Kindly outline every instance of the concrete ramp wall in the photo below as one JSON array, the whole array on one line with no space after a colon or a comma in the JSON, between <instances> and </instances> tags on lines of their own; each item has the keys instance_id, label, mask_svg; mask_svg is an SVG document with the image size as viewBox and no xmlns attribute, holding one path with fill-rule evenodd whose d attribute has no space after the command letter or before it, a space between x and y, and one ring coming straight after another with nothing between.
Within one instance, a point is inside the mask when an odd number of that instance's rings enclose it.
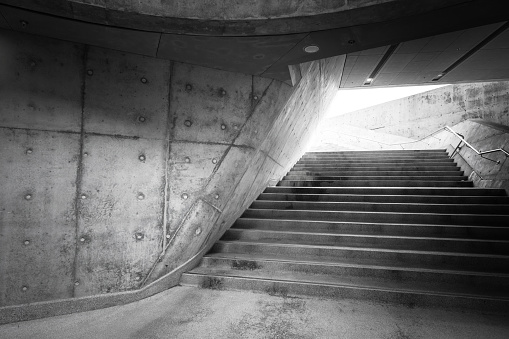
<instances>
[{"instance_id":1,"label":"concrete ramp wall","mask_svg":"<svg viewBox=\"0 0 509 339\"><path fill-rule=\"evenodd\" d=\"M229 72L0 30L0 186L3 193L0 197L0 306L15 305L61 299L104 295L137 290L181 265L215 241L271 181L281 178L301 155L309 138L338 87L344 59L339 57L312 62L301 67L302 79L294 87L278 81L245 74Z\"/></svg>"},{"instance_id":2,"label":"concrete ramp wall","mask_svg":"<svg viewBox=\"0 0 509 339\"><path fill-rule=\"evenodd\" d=\"M503 81L501 82L491 82L449 85L441 88L367 108L329 119L326 123L333 125L337 124L341 125L345 124L409 138L419 139L446 125L452 126L468 119L479 118L509 126L509 82Z\"/></svg>"}]
</instances>

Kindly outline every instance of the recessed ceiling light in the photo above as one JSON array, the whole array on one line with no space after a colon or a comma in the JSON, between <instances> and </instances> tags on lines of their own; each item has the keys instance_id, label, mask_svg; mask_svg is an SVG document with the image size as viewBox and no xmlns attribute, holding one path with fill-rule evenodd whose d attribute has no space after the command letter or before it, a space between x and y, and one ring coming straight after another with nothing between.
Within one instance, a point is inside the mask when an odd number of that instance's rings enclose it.
<instances>
[{"instance_id":1,"label":"recessed ceiling light","mask_svg":"<svg viewBox=\"0 0 509 339\"><path fill-rule=\"evenodd\" d=\"M370 85L374 79L372 78L367 78L364 83L364 85Z\"/></svg>"},{"instance_id":2,"label":"recessed ceiling light","mask_svg":"<svg viewBox=\"0 0 509 339\"><path fill-rule=\"evenodd\" d=\"M319 47L316 45L311 45L304 47L304 51L307 53L315 53L319 51Z\"/></svg>"},{"instance_id":3,"label":"recessed ceiling light","mask_svg":"<svg viewBox=\"0 0 509 339\"><path fill-rule=\"evenodd\" d=\"M442 73L438 74L434 79L433 77L432 81L437 81L441 79L445 74L446 73Z\"/></svg>"}]
</instances>

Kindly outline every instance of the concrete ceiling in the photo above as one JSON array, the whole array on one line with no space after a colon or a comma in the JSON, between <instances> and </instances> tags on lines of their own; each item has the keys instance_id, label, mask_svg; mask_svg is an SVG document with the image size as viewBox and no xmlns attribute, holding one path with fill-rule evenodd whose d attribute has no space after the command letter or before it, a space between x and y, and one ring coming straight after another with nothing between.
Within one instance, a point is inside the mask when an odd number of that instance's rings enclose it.
<instances>
[{"instance_id":1,"label":"concrete ceiling","mask_svg":"<svg viewBox=\"0 0 509 339\"><path fill-rule=\"evenodd\" d=\"M259 75L284 81L290 81L288 66L337 55L347 54L345 74L341 82L343 87L361 87L369 76L375 77L370 86L380 86L427 83L443 72L443 77L433 82L453 82L502 79L509 78L506 62L509 43L505 23L509 18L505 0L424 0L417 2L412 0L276 1L257 0L238 5L236 0L200 1L58 0L0 0L0 28L9 29L128 52L189 63L224 70ZM321 50L310 55L303 50L308 45L317 45Z\"/></svg>"}]
</instances>

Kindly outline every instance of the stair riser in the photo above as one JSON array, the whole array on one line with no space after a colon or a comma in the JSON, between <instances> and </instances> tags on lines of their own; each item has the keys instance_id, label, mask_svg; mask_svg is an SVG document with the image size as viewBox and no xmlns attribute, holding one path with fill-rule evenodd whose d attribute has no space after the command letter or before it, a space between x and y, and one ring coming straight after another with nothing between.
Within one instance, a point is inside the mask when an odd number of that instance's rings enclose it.
<instances>
[{"instance_id":1,"label":"stair riser","mask_svg":"<svg viewBox=\"0 0 509 339\"><path fill-rule=\"evenodd\" d=\"M274 201L290 201L313 202L363 202L396 203L417 203L440 204L509 204L509 197L488 197L434 196L422 196L400 195L345 195L309 194L288 194L262 193L257 199L258 202L267 200Z\"/></svg>"},{"instance_id":2,"label":"stair riser","mask_svg":"<svg viewBox=\"0 0 509 339\"><path fill-rule=\"evenodd\" d=\"M472 187L472 182L466 181L438 181L408 180L374 180L370 181L360 180L333 180L297 181L283 180L278 183L278 186L287 187Z\"/></svg>"},{"instance_id":3,"label":"stair riser","mask_svg":"<svg viewBox=\"0 0 509 339\"><path fill-rule=\"evenodd\" d=\"M274 272L299 273L303 273L317 275L327 275L340 277L338 281L344 280L346 276L351 279L360 278L367 278L375 280L380 280L383 284L389 282L401 282L421 284L425 283L431 285L438 286L451 285L455 287L466 288L473 286L482 286L493 295L501 295L509 297L509 292L507 288L509 285L509 276L502 276L466 274L456 274L448 272L408 270L383 267L369 267L341 265L330 265L314 263L300 263L281 261L253 260L239 260L228 258L208 257L204 257L200 263L200 267L211 268L224 271L231 270L238 270L238 276L244 275L246 271L253 275L257 273L262 277L274 276Z\"/></svg>"},{"instance_id":4,"label":"stair riser","mask_svg":"<svg viewBox=\"0 0 509 339\"><path fill-rule=\"evenodd\" d=\"M427 167L430 170L460 170L455 163L433 163L421 165L419 164L403 164L381 163L375 163L371 162L369 163L361 164L357 163L337 165L324 164L322 165L305 165L305 166L296 164L291 170L290 172L297 171L316 171L320 172L327 171L340 171L347 170L351 171L358 170L370 171L377 170L393 171L404 170L426 170Z\"/></svg>"},{"instance_id":5,"label":"stair riser","mask_svg":"<svg viewBox=\"0 0 509 339\"><path fill-rule=\"evenodd\" d=\"M283 178L283 180L288 181L308 181L312 180L317 181L346 181L355 180L359 181L386 180L400 180L437 181L464 181L469 178L465 176L402 176L361 176L357 175L347 176L300 176L288 175Z\"/></svg>"},{"instance_id":6,"label":"stair riser","mask_svg":"<svg viewBox=\"0 0 509 339\"><path fill-rule=\"evenodd\" d=\"M299 162L294 165L293 169L303 168L330 167L339 168L347 166L363 167L364 166L389 166L396 167L400 165L409 166L458 166L451 160L449 161L384 161L343 161L325 162L301 163Z\"/></svg>"},{"instance_id":7,"label":"stair riser","mask_svg":"<svg viewBox=\"0 0 509 339\"><path fill-rule=\"evenodd\" d=\"M325 163L348 162L368 162L372 161L379 162L393 162L397 163L410 162L451 162L455 160L446 156L439 156L437 157L360 157L338 158L316 158L312 159L308 158L301 159L296 163L301 164Z\"/></svg>"},{"instance_id":8,"label":"stair riser","mask_svg":"<svg viewBox=\"0 0 509 339\"><path fill-rule=\"evenodd\" d=\"M445 159L452 159L446 154L432 154L428 155L399 155L388 155L376 156L372 155L364 156L316 156L312 157L308 156L304 156L299 159L299 162L326 161L331 161L354 160L370 160L374 159L389 160L425 160L436 159L440 160Z\"/></svg>"},{"instance_id":9,"label":"stair riser","mask_svg":"<svg viewBox=\"0 0 509 339\"><path fill-rule=\"evenodd\" d=\"M467 241L444 239L434 239L430 238L422 239L372 237L357 235L353 236L328 234L330 235L307 233L303 234L270 232L248 230L230 229L223 235L222 240L227 241L240 241L268 243L295 244L323 246L357 247L368 248L378 248L400 250L433 251L486 254L492 254L509 255L509 244L502 242L495 243L478 240Z\"/></svg>"},{"instance_id":10,"label":"stair riser","mask_svg":"<svg viewBox=\"0 0 509 339\"><path fill-rule=\"evenodd\" d=\"M273 210L247 209L241 217L249 218L270 219L305 220L330 221L381 222L382 223L417 223L451 225L480 225L507 226L509 223L509 217L497 215L479 215L471 214L465 215L461 214L457 215L451 214L425 214L403 213L362 212L322 211L278 210Z\"/></svg>"},{"instance_id":11,"label":"stair riser","mask_svg":"<svg viewBox=\"0 0 509 339\"><path fill-rule=\"evenodd\" d=\"M303 210L326 211L355 211L378 212L393 212L416 213L435 213L458 214L500 214L509 213L509 205L479 205L475 204L471 205L437 204L428 204L390 203L386 202L382 203L354 202L297 202L275 201L269 201L257 200L252 203L250 208L255 209Z\"/></svg>"},{"instance_id":12,"label":"stair riser","mask_svg":"<svg viewBox=\"0 0 509 339\"><path fill-rule=\"evenodd\" d=\"M239 229L257 229L262 230L285 231L326 233L370 235L404 236L425 237L435 237L439 236L446 237L453 237L478 239L509 240L509 228L505 227L478 227L474 226L418 225L394 224L366 223L332 222L302 221L298 220L293 221L287 220L253 219L239 218L232 227Z\"/></svg>"},{"instance_id":13,"label":"stair riser","mask_svg":"<svg viewBox=\"0 0 509 339\"><path fill-rule=\"evenodd\" d=\"M386 177L409 176L428 177L443 176L452 177L463 176L463 172L457 170L455 171L387 171L353 171L331 172L314 173L312 172L289 172L286 178L291 179L291 178L318 177L340 177L363 176L381 176Z\"/></svg>"},{"instance_id":14,"label":"stair riser","mask_svg":"<svg viewBox=\"0 0 509 339\"><path fill-rule=\"evenodd\" d=\"M368 187L351 187L337 188L329 187L317 188L308 187L310 188L290 187L277 186L273 187L267 187L264 191L264 193L275 193L284 194L288 193L295 194L349 194L360 195L364 194L371 195L427 195L456 196L505 196L505 191L501 189L486 189L456 188L452 187L444 188L436 187L438 188L406 188L402 187L392 188Z\"/></svg>"},{"instance_id":15,"label":"stair riser","mask_svg":"<svg viewBox=\"0 0 509 339\"><path fill-rule=\"evenodd\" d=\"M322 261L335 262L339 258L347 260L368 260L372 261L376 260L389 261L399 266L431 268L440 269L444 269L453 267L459 270L472 270L482 272L490 272L509 273L509 257L490 257L458 255L443 253L410 253L403 251L389 251L370 249L321 247L290 245L286 246L281 245L259 244L253 244L234 242L230 243L218 242L212 248L212 253L241 253L263 255L279 255L287 257L298 258L304 262L307 258L312 258L317 261Z\"/></svg>"},{"instance_id":16,"label":"stair riser","mask_svg":"<svg viewBox=\"0 0 509 339\"><path fill-rule=\"evenodd\" d=\"M301 159L296 163L301 164L328 163L345 162L368 162L372 161L381 162L395 162L399 163L406 162L426 162L430 161L435 162L446 162L455 161L451 158L447 157L352 157L348 158L307 158Z\"/></svg>"},{"instance_id":17,"label":"stair riser","mask_svg":"<svg viewBox=\"0 0 509 339\"><path fill-rule=\"evenodd\" d=\"M498 300L488 301L455 296L423 294L419 293L380 290L341 286L334 286L293 282L285 282L266 280L250 279L235 277L207 276L202 276L190 274L184 274L181 283L184 285L196 286L204 288L211 288L235 290L248 290L268 293L272 295L281 296L303 295L342 300L349 299L368 300L374 302L386 302L402 304L414 307L419 307L462 308L490 312L507 312L509 302Z\"/></svg>"},{"instance_id":18,"label":"stair riser","mask_svg":"<svg viewBox=\"0 0 509 339\"><path fill-rule=\"evenodd\" d=\"M441 150L435 150L387 150L365 151L348 151L336 152L332 151L328 152L309 152L305 154L310 156L321 155L382 155L386 154L397 155L408 155L406 154L412 155L435 154L447 154L447 151L445 149Z\"/></svg>"},{"instance_id":19,"label":"stair riser","mask_svg":"<svg viewBox=\"0 0 509 339\"><path fill-rule=\"evenodd\" d=\"M389 165L385 166L372 166L366 165L364 166L343 166L340 168L332 166L328 168L321 166L317 166L310 170L302 169L293 169L288 172L289 175L297 174L296 175L318 174L319 175L323 173L326 175L336 173L341 173L346 172L350 173L365 172L375 172L379 173L384 172L399 172L403 174L410 172L460 172L460 168L452 165L446 166L393 166Z\"/></svg>"}]
</instances>

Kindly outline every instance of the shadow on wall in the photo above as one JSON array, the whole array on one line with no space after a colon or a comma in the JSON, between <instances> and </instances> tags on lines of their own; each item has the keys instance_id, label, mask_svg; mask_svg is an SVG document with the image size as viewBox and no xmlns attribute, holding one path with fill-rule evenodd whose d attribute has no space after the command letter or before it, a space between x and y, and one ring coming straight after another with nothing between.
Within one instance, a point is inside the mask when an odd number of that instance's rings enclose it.
<instances>
[{"instance_id":1,"label":"shadow on wall","mask_svg":"<svg viewBox=\"0 0 509 339\"><path fill-rule=\"evenodd\" d=\"M269 180L281 178L302 154L310 136L337 90L344 58L336 57L301 65L302 80L294 87L278 81L245 74L228 72L1 30L0 51L4 67L0 68L0 124L1 188L4 193L0 198L0 306L14 305L69 298L112 295L137 290L181 265L214 242L224 232L267 185ZM118 294L104 305L134 300L132 294ZM145 289L141 297L155 293L157 289ZM174 278L159 287L167 288L176 282ZM100 307L97 301L79 309ZM76 310L75 305L66 310Z\"/></svg>"}]
</instances>

